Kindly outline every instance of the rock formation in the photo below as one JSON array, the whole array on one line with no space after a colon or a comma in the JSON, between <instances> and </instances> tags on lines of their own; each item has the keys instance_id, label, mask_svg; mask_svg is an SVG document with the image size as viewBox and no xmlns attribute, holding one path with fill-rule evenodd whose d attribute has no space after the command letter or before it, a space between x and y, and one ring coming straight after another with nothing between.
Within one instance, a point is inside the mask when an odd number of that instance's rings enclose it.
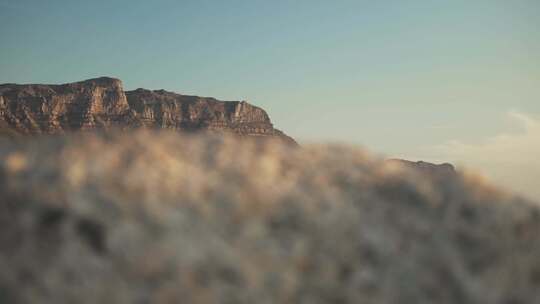
<instances>
[{"instance_id":1,"label":"rock formation","mask_svg":"<svg viewBox=\"0 0 540 304\"><path fill-rule=\"evenodd\" d=\"M394 162L407 167L417 170L421 173L426 175L430 178L441 180L439 179L445 179L454 177L457 173L453 165L448 163L439 164L435 164L423 161L419 161L415 162L406 160L398 159L389 159L388 162Z\"/></svg>"},{"instance_id":2,"label":"rock formation","mask_svg":"<svg viewBox=\"0 0 540 304\"><path fill-rule=\"evenodd\" d=\"M263 141L243 140L225 135L190 136L168 131L146 131L37 137L14 140L0 139L0 303L314 303L439 303L540 303L540 210L538 206L502 192L474 177L456 172L440 182L399 162L387 162L355 148L317 145L297 149L278 140Z\"/></svg>"},{"instance_id":3,"label":"rock formation","mask_svg":"<svg viewBox=\"0 0 540 304\"><path fill-rule=\"evenodd\" d=\"M182 95L161 90L153 91L142 89L124 92L121 80L104 77L80 82L60 85L28 85L6 84L0 85L0 133L17 134L52 134L80 130L95 130L128 129L140 127L171 129L185 131L198 131L202 130L230 132L244 136L277 137L294 144L293 139L274 128L266 112L262 109L245 102L227 102L209 98Z\"/></svg>"}]
</instances>

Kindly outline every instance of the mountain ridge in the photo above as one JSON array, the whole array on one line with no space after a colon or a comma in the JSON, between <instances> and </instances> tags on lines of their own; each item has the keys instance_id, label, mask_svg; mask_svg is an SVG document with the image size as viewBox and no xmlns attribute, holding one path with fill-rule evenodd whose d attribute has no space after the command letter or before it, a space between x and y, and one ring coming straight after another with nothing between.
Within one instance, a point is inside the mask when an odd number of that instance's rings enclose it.
<instances>
[{"instance_id":1,"label":"mountain ridge","mask_svg":"<svg viewBox=\"0 0 540 304\"><path fill-rule=\"evenodd\" d=\"M242 136L275 137L296 145L293 139L274 127L266 111L245 101L222 101L215 98L186 95L162 90L149 90L141 88L125 92L121 79L109 77L100 77L71 83L59 84L18 84L12 83L0 84L0 129L2 133L29 134L55 134L73 131L144 128L162 128L183 131L220 131L229 132Z\"/></svg>"}]
</instances>

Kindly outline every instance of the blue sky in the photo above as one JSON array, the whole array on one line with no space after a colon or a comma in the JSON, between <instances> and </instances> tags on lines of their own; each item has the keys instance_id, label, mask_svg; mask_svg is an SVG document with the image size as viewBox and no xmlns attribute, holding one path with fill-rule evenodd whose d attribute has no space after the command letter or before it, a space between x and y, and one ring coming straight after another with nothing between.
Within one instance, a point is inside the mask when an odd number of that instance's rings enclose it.
<instances>
[{"instance_id":1,"label":"blue sky","mask_svg":"<svg viewBox=\"0 0 540 304\"><path fill-rule=\"evenodd\" d=\"M104 75L122 78L127 89L142 87L215 97L227 100L245 99L266 109L277 126L301 141L326 140L352 142L394 156L450 161L475 166L466 157L437 152L437 147L453 142L479 146L502 134L521 134L524 129L511 113L518 113L535 120L540 118L540 0L370 1L319 1L315 0L279 1L246 0L214 1L134 1L0 0L0 82L39 83L65 83Z\"/></svg>"}]
</instances>

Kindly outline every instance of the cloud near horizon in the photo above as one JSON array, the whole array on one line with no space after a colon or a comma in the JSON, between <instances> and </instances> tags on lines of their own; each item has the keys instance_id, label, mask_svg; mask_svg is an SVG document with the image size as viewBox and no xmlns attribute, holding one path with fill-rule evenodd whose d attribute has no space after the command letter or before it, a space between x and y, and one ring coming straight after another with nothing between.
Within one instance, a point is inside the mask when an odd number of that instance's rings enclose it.
<instances>
[{"instance_id":1,"label":"cloud near horizon","mask_svg":"<svg viewBox=\"0 0 540 304\"><path fill-rule=\"evenodd\" d=\"M515 111L509 111L507 115L513 125L519 127L519 131L505 131L488 138L478 143L469 143L458 140L454 140L428 149L439 158L446 159L460 166L478 170L499 185L540 202L540 188L538 184L540 180L540 120L531 115Z\"/></svg>"}]
</instances>

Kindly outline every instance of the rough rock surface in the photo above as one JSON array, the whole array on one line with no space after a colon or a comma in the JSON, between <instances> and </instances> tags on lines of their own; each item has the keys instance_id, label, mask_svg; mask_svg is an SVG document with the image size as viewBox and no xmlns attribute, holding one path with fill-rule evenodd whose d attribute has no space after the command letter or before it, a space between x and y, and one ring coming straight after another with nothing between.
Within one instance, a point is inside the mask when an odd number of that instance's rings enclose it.
<instances>
[{"instance_id":1,"label":"rough rock surface","mask_svg":"<svg viewBox=\"0 0 540 304\"><path fill-rule=\"evenodd\" d=\"M210 98L182 95L161 90L153 91L142 89L124 92L121 81L117 79L104 77L80 82L61 85L28 85L6 84L0 85L0 134L45 134L63 133L67 131L88 130L129 129L137 127L163 128L187 131L209 130L230 132L240 135L266 137L277 137L294 144L293 139L274 128L266 112L262 109L245 102L225 102Z\"/></svg>"},{"instance_id":2,"label":"rough rock surface","mask_svg":"<svg viewBox=\"0 0 540 304\"><path fill-rule=\"evenodd\" d=\"M459 172L443 180L432 179L418 170L374 157L363 151L344 146L309 146L297 149L279 142L243 140L227 136L186 136L171 132L138 131L131 133L97 135L91 134L26 138L1 142L0 150L0 303L405 303L540 303L540 212L537 206L497 190L473 176Z\"/></svg>"}]
</instances>

